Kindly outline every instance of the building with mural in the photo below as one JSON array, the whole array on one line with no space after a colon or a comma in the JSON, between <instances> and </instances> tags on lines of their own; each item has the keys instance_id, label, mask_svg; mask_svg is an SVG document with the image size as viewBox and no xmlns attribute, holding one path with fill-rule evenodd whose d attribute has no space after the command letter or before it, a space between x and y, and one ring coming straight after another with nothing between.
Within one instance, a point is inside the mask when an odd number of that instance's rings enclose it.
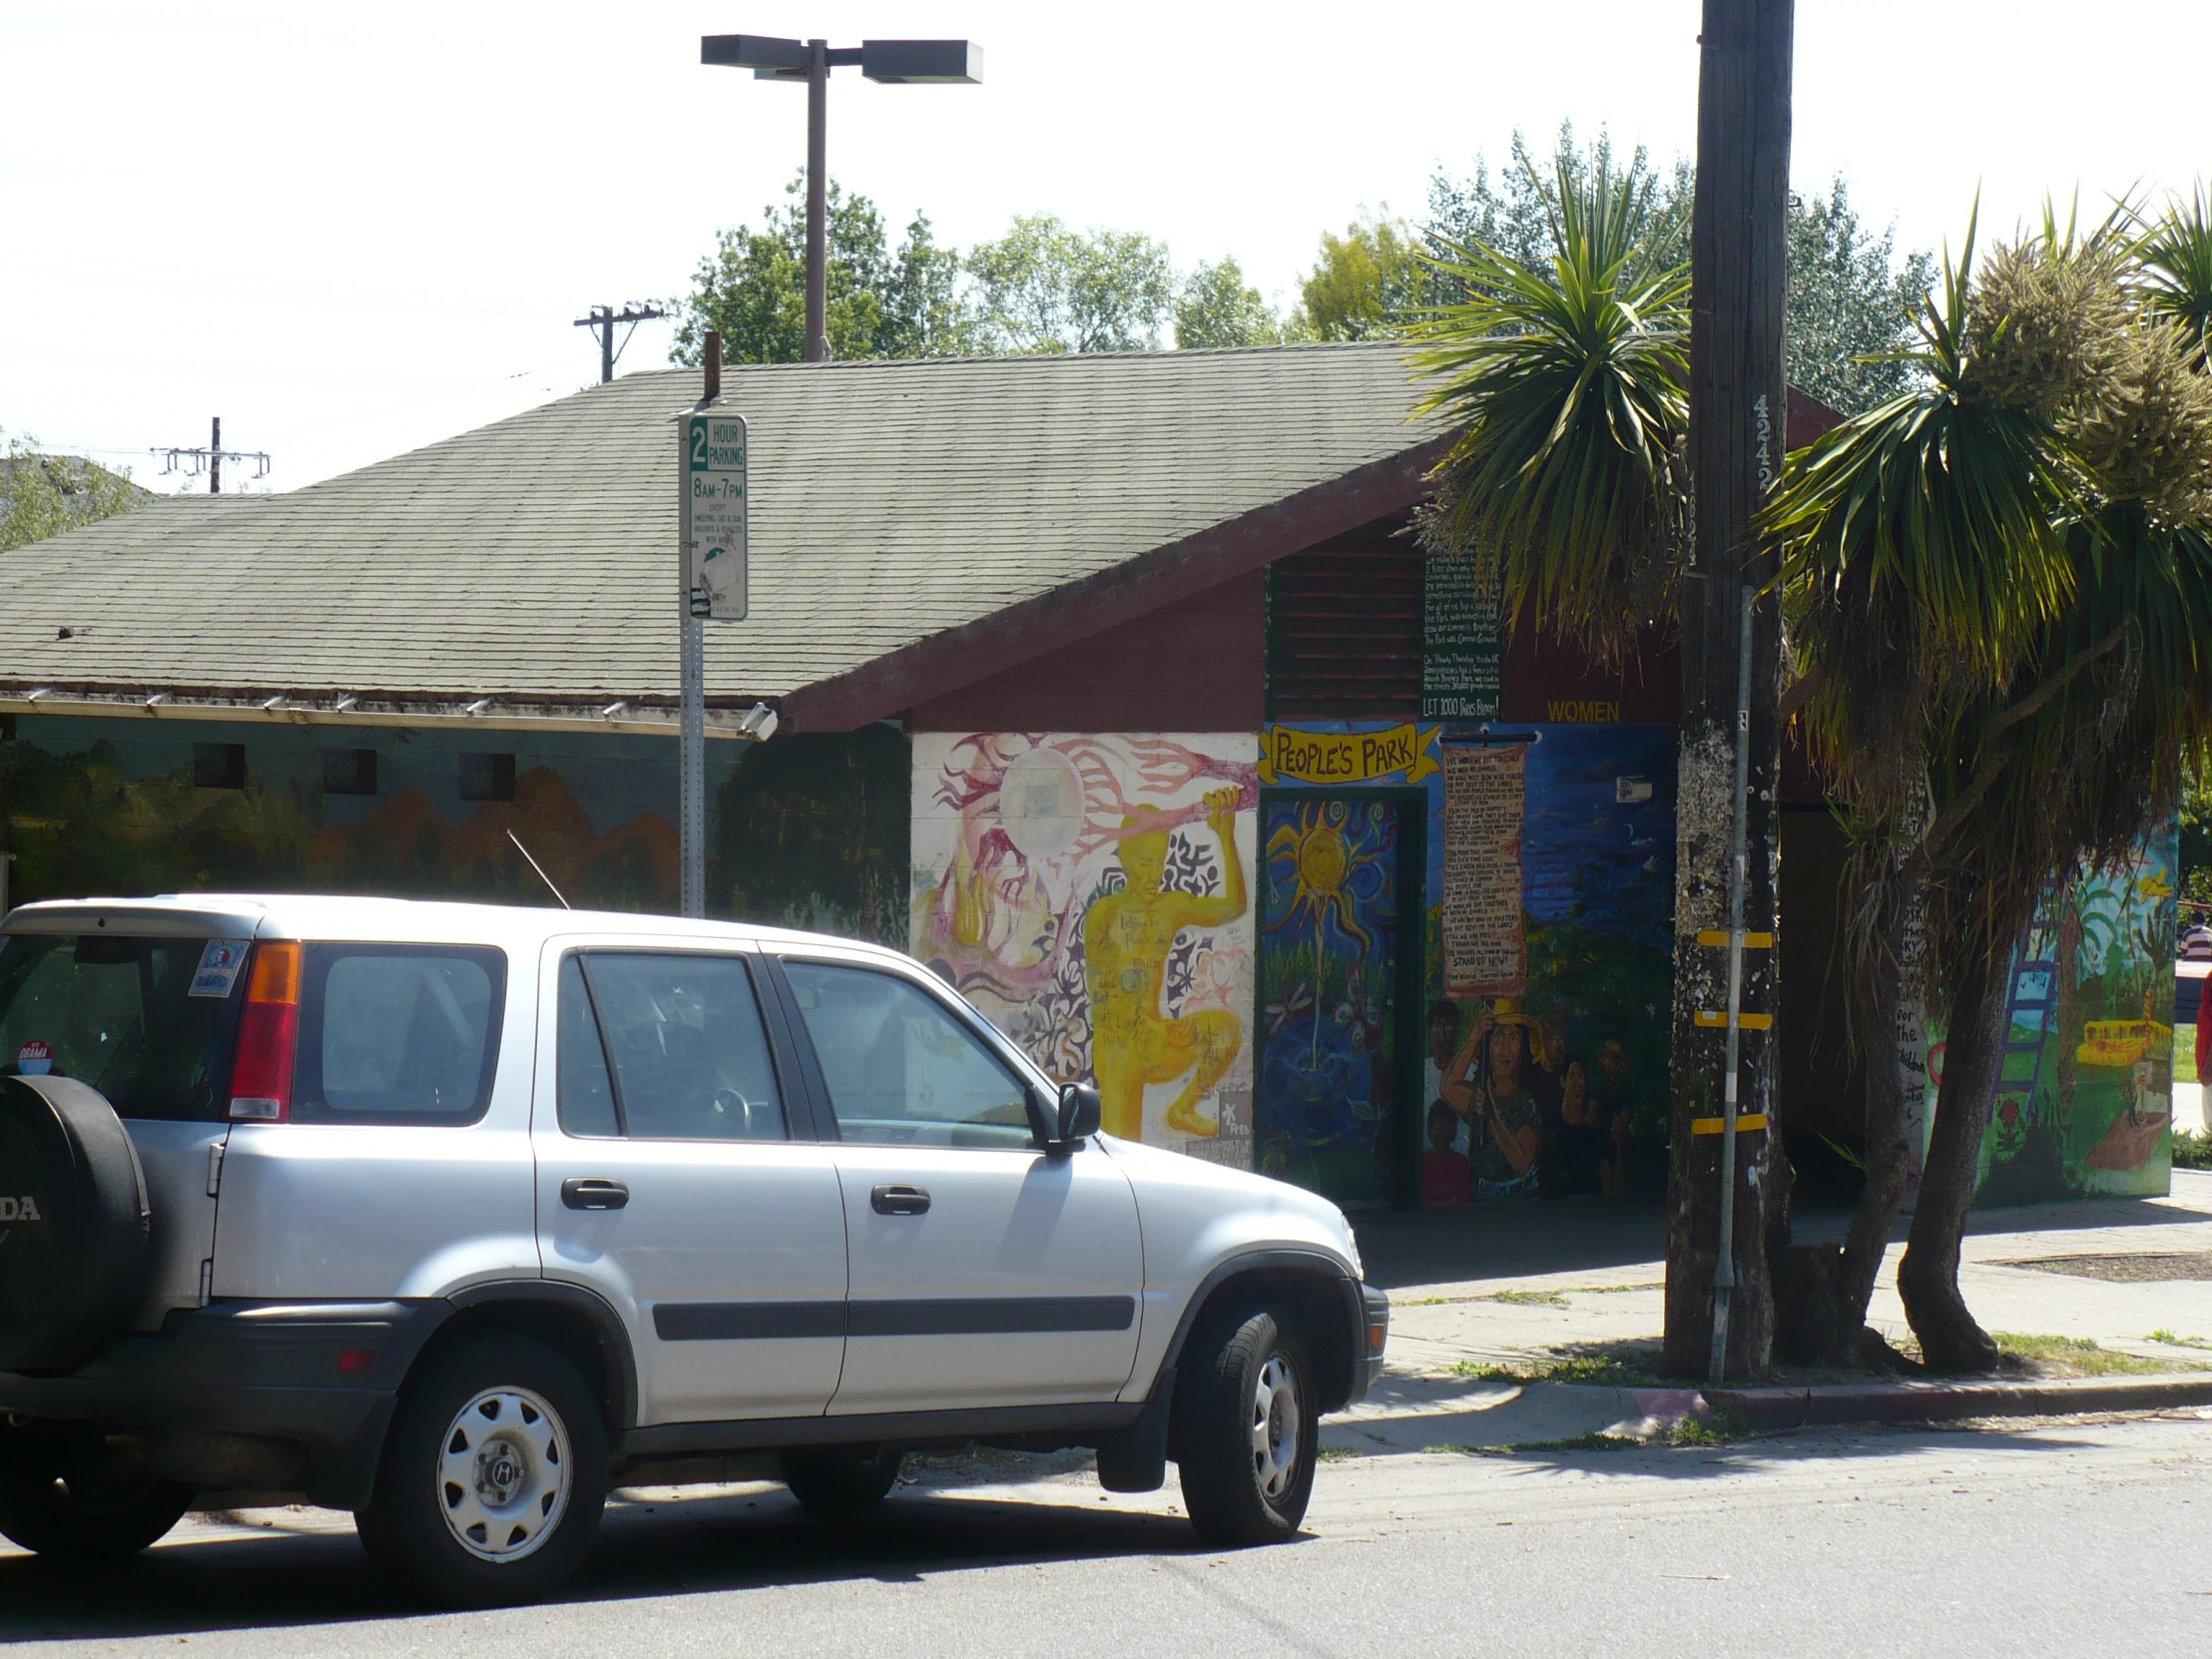
<instances>
[{"instance_id":1,"label":"building with mural","mask_svg":"<svg viewBox=\"0 0 2212 1659\"><path fill-rule=\"evenodd\" d=\"M1424 558L1409 530L1447 433L1406 416L1415 391L1396 346L1382 342L1228 351L731 368L721 401L751 423L751 615L709 627L710 912L893 940L933 967L1058 1078L1096 1081L1111 1131L1311 1185L1351 1207L1656 1197L1666 1180L1677 665L1662 639L1613 670L1500 614L1469 557ZM0 557L0 856L18 898L240 886L462 896L656 910L676 903L677 415L698 393L689 372L641 373L286 496L171 499ZM2170 860L2055 894L2014 1019L2013 1089L1987 1153L1995 1190L2162 1191L2168 1030L2139 1007L2138 984L2172 929ZM1849 1047L1829 1010L1843 839L1801 767L1785 779L1782 1120L1799 1170L1845 1180L1863 1109ZM744 742L738 719L758 700L782 717L771 742ZM1826 413L1792 399L1793 443Z\"/></svg>"}]
</instances>

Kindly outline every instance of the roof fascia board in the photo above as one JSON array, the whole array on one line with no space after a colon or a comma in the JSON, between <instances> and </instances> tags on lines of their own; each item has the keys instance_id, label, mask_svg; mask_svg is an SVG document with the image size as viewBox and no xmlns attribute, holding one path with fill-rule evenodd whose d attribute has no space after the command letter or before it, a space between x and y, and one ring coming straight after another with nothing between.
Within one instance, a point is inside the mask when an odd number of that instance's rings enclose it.
<instances>
[{"instance_id":1,"label":"roof fascia board","mask_svg":"<svg viewBox=\"0 0 2212 1659\"><path fill-rule=\"evenodd\" d=\"M619 734L674 739L679 731L677 711L631 708L611 717L574 707L505 705L472 715L459 705L430 708L364 700L342 710L282 699L276 708L263 701L162 696L158 703L140 692L69 691L0 687L0 715L138 719L194 723L216 722L351 729ZM738 729L745 710L708 710L707 737L756 742Z\"/></svg>"},{"instance_id":2,"label":"roof fascia board","mask_svg":"<svg viewBox=\"0 0 2212 1659\"><path fill-rule=\"evenodd\" d=\"M782 713L795 731L850 731L905 711L1170 604L1180 602L1240 575L1418 502L1429 492L1428 473L1454 440L1446 433L1064 586L886 654L844 674L798 689L783 701Z\"/></svg>"}]
</instances>

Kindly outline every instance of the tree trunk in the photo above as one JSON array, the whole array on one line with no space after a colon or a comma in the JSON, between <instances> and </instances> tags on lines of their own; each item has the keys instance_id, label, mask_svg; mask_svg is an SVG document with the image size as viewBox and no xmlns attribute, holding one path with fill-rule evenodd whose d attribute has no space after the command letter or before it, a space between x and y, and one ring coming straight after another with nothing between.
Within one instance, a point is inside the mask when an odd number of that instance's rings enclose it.
<instances>
[{"instance_id":1,"label":"tree trunk","mask_svg":"<svg viewBox=\"0 0 2212 1659\"><path fill-rule=\"evenodd\" d=\"M1728 950L1698 936L1728 926L1732 866L1740 628L1744 587L1769 584L1774 561L1757 547L1753 520L1781 467L1786 443L1783 350L1793 0L1704 0L1701 40L1698 160L1693 222L1689 455L1693 512L1690 552L1679 586L1682 695L1677 801L1676 957L1664 1365L1675 1376L1710 1375L1716 1269L1725 1249L1735 1271L1724 1369L1732 1376L1762 1377L1770 1368L1775 1314L1768 1256L1788 1174L1775 1130L1755 1127L1737 1138L1733 1237L1721 1240L1722 1135L1698 1131L1724 1115L1726 1031L1709 1022L1727 1007ZM1773 934L1779 766L1780 596L1768 590L1755 608L1750 729L1751 763L1744 926ZM1738 1079L1742 1113L1772 1112L1775 1034L1744 1033ZM1778 1004L1774 948L1746 950L1743 1010L1772 1016Z\"/></svg>"},{"instance_id":2,"label":"tree trunk","mask_svg":"<svg viewBox=\"0 0 2212 1659\"><path fill-rule=\"evenodd\" d=\"M1857 1039L1866 1070L1866 1183L1844 1245L1791 1246L1778 1279L1778 1346L1783 1359L1804 1365L1858 1365L1865 1351L1866 1315L1895 1224L1912 1179L1918 1132L1907 1091L1905 1023L1917 1007L1921 886L1910 867L1895 874L1879 913L1884 966L1857 990L1858 1020Z\"/></svg>"},{"instance_id":3,"label":"tree trunk","mask_svg":"<svg viewBox=\"0 0 2212 1659\"><path fill-rule=\"evenodd\" d=\"M1974 963L1956 986L1949 1011L1942 1085L1907 1249L1899 1271L1899 1287L1909 1321L1931 1368L1954 1372L1989 1371L1997 1360L1997 1347L1969 1313L1957 1288L1960 1243L1977 1184L1980 1153L1991 1116L2001 1068L2010 973L2009 951L1995 959Z\"/></svg>"}]
</instances>

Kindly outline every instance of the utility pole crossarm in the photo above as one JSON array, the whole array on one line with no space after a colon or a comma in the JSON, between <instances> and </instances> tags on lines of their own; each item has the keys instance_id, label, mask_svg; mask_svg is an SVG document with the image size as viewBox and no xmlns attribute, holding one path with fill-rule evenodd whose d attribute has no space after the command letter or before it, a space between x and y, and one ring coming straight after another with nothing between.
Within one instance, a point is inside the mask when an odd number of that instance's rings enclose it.
<instances>
[{"instance_id":1,"label":"utility pole crossarm","mask_svg":"<svg viewBox=\"0 0 2212 1659\"><path fill-rule=\"evenodd\" d=\"M621 348L615 346L613 330L616 324L629 324L632 330L638 322L663 318L669 313L655 304L627 301L619 313L610 305L592 305L589 315L574 320L572 325L593 328L600 336L602 364L601 383L611 382ZM625 348L630 334L624 333Z\"/></svg>"}]
</instances>

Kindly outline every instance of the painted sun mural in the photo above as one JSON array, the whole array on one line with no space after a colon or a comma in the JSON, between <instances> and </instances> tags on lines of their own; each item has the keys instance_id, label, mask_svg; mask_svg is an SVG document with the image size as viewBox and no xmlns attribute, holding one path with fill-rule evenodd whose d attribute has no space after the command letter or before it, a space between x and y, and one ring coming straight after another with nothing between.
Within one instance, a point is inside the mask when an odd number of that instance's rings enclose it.
<instances>
[{"instance_id":1,"label":"painted sun mural","mask_svg":"<svg viewBox=\"0 0 2212 1659\"><path fill-rule=\"evenodd\" d=\"M1275 798L1263 807L1267 921L1261 937L1264 1029L1259 1122L1261 1170L1309 1185L1343 1202L1382 1203L1390 1199L1392 1147L1388 1133L1395 1091L1393 1035L1398 820L1396 809L1381 802L1339 797L1330 799Z\"/></svg>"},{"instance_id":2,"label":"painted sun mural","mask_svg":"<svg viewBox=\"0 0 2212 1659\"><path fill-rule=\"evenodd\" d=\"M1107 1131L1249 1167L1251 1138L1252 871L1258 753L1254 735L917 734L914 739L912 949L1057 1078L1098 1084Z\"/></svg>"}]
</instances>

